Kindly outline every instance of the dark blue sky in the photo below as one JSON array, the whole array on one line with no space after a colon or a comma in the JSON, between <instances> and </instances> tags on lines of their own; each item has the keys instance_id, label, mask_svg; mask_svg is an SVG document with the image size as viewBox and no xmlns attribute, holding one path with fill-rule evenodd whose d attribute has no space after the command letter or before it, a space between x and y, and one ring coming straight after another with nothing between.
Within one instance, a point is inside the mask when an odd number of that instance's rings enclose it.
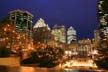
<instances>
[{"instance_id":1,"label":"dark blue sky","mask_svg":"<svg viewBox=\"0 0 108 72\"><path fill-rule=\"evenodd\" d=\"M92 38L93 36L93 31L98 28L97 17L97 7L96 9L97 5L97 0L0 0L0 18L1 18L5 17L8 13L8 12L13 10L18 9L26 10L30 12L34 15L34 24L41 16L51 28L55 25L53 24L64 25L67 27L72 26L76 29L77 33L77 35L78 39L87 38Z\"/></svg>"}]
</instances>

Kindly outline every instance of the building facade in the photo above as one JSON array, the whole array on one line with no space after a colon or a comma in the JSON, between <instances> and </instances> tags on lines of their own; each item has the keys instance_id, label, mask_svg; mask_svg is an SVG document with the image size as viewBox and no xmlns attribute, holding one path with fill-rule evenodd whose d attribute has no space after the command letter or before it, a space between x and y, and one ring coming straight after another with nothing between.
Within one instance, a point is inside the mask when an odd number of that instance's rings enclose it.
<instances>
[{"instance_id":1,"label":"building facade","mask_svg":"<svg viewBox=\"0 0 108 72\"><path fill-rule=\"evenodd\" d=\"M76 31L72 26L68 28L67 33L67 44L69 44L73 41L74 41L78 40L76 38Z\"/></svg>"},{"instance_id":2,"label":"building facade","mask_svg":"<svg viewBox=\"0 0 108 72\"><path fill-rule=\"evenodd\" d=\"M79 44L77 50L77 51L79 55L79 57L87 57L90 52L91 54L92 48L91 44L92 44L90 39L81 39L83 40L79 40L78 43Z\"/></svg>"},{"instance_id":3,"label":"building facade","mask_svg":"<svg viewBox=\"0 0 108 72\"><path fill-rule=\"evenodd\" d=\"M12 10L14 11L10 11L9 14L9 19L11 23L11 25L12 23L14 27L14 31L13 31L15 36L10 38L12 39L9 45L11 46L12 50L18 52L16 51L20 49L24 51L28 49L28 48L32 48L33 46L32 32L33 28L32 30L33 18L33 16L30 12L21 10Z\"/></svg>"},{"instance_id":4,"label":"building facade","mask_svg":"<svg viewBox=\"0 0 108 72\"><path fill-rule=\"evenodd\" d=\"M10 22L11 20L12 24L14 24L16 32L25 34L29 37L32 37L32 28L33 20L33 16L30 12L21 10L13 10L15 11L11 11L9 12L10 18Z\"/></svg>"},{"instance_id":5,"label":"building facade","mask_svg":"<svg viewBox=\"0 0 108 72\"><path fill-rule=\"evenodd\" d=\"M54 37L54 40L60 43L66 43L66 30L65 26L61 25L63 26L59 26L55 25L52 30L52 32L51 32Z\"/></svg>"},{"instance_id":6,"label":"building facade","mask_svg":"<svg viewBox=\"0 0 108 72\"><path fill-rule=\"evenodd\" d=\"M97 49L97 47L98 46L100 39L99 32L98 28L97 30L94 30L94 44Z\"/></svg>"},{"instance_id":7,"label":"building facade","mask_svg":"<svg viewBox=\"0 0 108 72\"><path fill-rule=\"evenodd\" d=\"M39 43L43 44L41 43L47 44L51 39L51 31L48 25L48 23L47 25L41 17L35 24L33 28L33 34L34 44L36 45L37 44L41 44Z\"/></svg>"}]
</instances>

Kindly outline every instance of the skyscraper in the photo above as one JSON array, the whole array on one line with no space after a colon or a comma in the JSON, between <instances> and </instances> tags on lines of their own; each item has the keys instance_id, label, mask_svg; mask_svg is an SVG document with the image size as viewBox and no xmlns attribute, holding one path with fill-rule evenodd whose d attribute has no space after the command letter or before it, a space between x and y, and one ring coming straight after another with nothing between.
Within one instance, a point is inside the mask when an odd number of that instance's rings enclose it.
<instances>
[{"instance_id":1,"label":"skyscraper","mask_svg":"<svg viewBox=\"0 0 108 72\"><path fill-rule=\"evenodd\" d=\"M33 34L34 44L41 43L47 43L51 38L51 31L48 25L48 23L47 25L41 17L35 24L33 28Z\"/></svg>"},{"instance_id":2,"label":"skyscraper","mask_svg":"<svg viewBox=\"0 0 108 72\"><path fill-rule=\"evenodd\" d=\"M71 25L68 29L67 34L67 44L70 44L72 41L76 41L77 40L76 37L76 31Z\"/></svg>"},{"instance_id":3,"label":"skyscraper","mask_svg":"<svg viewBox=\"0 0 108 72\"><path fill-rule=\"evenodd\" d=\"M99 30L94 30L94 43L96 47L98 46L100 38L99 35Z\"/></svg>"},{"instance_id":4,"label":"skyscraper","mask_svg":"<svg viewBox=\"0 0 108 72\"><path fill-rule=\"evenodd\" d=\"M100 37L102 39L106 38L107 36L108 38L108 0L100 0L98 3L98 11L99 23Z\"/></svg>"},{"instance_id":5,"label":"skyscraper","mask_svg":"<svg viewBox=\"0 0 108 72\"><path fill-rule=\"evenodd\" d=\"M9 19L13 25L15 29L14 28L15 32L14 30L15 34L15 37L11 37L12 40L11 41L10 45L12 49L12 50L16 50L16 51L20 49L23 50L25 50L30 47L29 46L33 47L31 46L33 46L32 31L33 17L33 16L30 12L21 10L12 10L14 11L10 11L9 14Z\"/></svg>"},{"instance_id":6,"label":"skyscraper","mask_svg":"<svg viewBox=\"0 0 108 72\"><path fill-rule=\"evenodd\" d=\"M64 25L60 26L55 25L52 30L52 35L54 36L54 40L61 43L66 43L66 29Z\"/></svg>"},{"instance_id":7,"label":"skyscraper","mask_svg":"<svg viewBox=\"0 0 108 72\"><path fill-rule=\"evenodd\" d=\"M21 10L13 10L15 11L11 11L9 12L10 18L10 22L11 20L12 24L14 24L16 32L26 34L26 36L31 37L32 37L32 26L33 20L33 16L30 12Z\"/></svg>"}]
</instances>

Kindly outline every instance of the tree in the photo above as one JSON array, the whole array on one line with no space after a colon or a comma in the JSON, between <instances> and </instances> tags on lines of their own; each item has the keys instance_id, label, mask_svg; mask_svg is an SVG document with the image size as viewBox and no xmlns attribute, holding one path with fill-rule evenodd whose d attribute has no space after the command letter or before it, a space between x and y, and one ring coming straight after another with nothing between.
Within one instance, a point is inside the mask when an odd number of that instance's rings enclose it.
<instances>
[{"instance_id":1,"label":"tree","mask_svg":"<svg viewBox=\"0 0 108 72\"><path fill-rule=\"evenodd\" d=\"M96 63L99 68L103 68L108 70L108 39L105 39L101 40L99 44L98 51L99 55L97 61L96 59Z\"/></svg>"},{"instance_id":2,"label":"tree","mask_svg":"<svg viewBox=\"0 0 108 72\"><path fill-rule=\"evenodd\" d=\"M12 38L16 37L14 36L15 32L14 28L15 30L14 26L9 19L9 17L7 17L0 20L0 47L5 46L6 46L10 43L12 42Z\"/></svg>"},{"instance_id":3,"label":"tree","mask_svg":"<svg viewBox=\"0 0 108 72\"><path fill-rule=\"evenodd\" d=\"M53 48L54 47L46 47L45 49L40 51L39 56L39 64L40 62L39 66L42 67L53 67L59 64L60 63L59 58L60 60L63 55L63 50L61 48L57 47Z\"/></svg>"},{"instance_id":4,"label":"tree","mask_svg":"<svg viewBox=\"0 0 108 72\"><path fill-rule=\"evenodd\" d=\"M108 14L107 16L108 12L108 0L99 0L99 4L98 8L99 6L98 11L99 21L100 27L99 25L100 35L100 40L97 50L98 48L98 51L99 55L97 60L96 61L97 66L101 68L108 69L108 55L107 57L108 53L108 37L107 39L108 35L107 33L108 21Z\"/></svg>"},{"instance_id":5,"label":"tree","mask_svg":"<svg viewBox=\"0 0 108 72\"><path fill-rule=\"evenodd\" d=\"M103 0L102 9L103 7L104 12L108 12L108 0Z\"/></svg>"},{"instance_id":6,"label":"tree","mask_svg":"<svg viewBox=\"0 0 108 72\"><path fill-rule=\"evenodd\" d=\"M26 59L25 63L31 62L34 63L38 63L39 67L53 67L59 64L60 63L60 59L61 59L64 53L63 49L59 47L52 47L48 46L45 48L40 48L36 51L31 53L31 58L29 58L28 62ZM24 61L21 62L24 63Z\"/></svg>"},{"instance_id":7,"label":"tree","mask_svg":"<svg viewBox=\"0 0 108 72\"><path fill-rule=\"evenodd\" d=\"M10 55L10 49L5 47L0 47L0 57L9 57Z\"/></svg>"}]
</instances>

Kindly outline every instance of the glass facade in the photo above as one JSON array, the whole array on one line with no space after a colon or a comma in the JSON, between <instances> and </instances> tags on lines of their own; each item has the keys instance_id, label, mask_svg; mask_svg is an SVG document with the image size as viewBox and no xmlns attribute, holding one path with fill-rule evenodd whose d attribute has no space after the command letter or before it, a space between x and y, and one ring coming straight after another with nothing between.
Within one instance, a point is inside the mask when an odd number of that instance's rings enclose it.
<instances>
[{"instance_id":1,"label":"glass facade","mask_svg":"<svg viewBox=\"0 0 108 72\"><path fill-rule=\"evenodd\" d=\"M54 40L61 43L66 43L66 31L65 26L54 26L54 28L52 30L52 35L54 36Z\"/></svg>"},{"instance_id":2,"label":"glass facade","mask_svg":"<svg viewBox=\"0 0 108 72\"><path fill-rule=\"evenodd\" d=\"M69 45L72 41L76 41L76 31L72 26L68 28L67 35L67 42Z\"/></svg>"},{"instance_id":3,"label":"glass facade","mask_svg":"<svg viewBox=\"0 0 108 72\"><path fill-rule=\"evenodd\" d=\"M26 33L27 35L27 36L31 37L32 35L32 29L33 17L29 12L20 10L14 10L16 11L11 11L10 14L10 19L15 26L16 30L15 28L16 32L21 33Z\"/></svg>"}]
</instances>

